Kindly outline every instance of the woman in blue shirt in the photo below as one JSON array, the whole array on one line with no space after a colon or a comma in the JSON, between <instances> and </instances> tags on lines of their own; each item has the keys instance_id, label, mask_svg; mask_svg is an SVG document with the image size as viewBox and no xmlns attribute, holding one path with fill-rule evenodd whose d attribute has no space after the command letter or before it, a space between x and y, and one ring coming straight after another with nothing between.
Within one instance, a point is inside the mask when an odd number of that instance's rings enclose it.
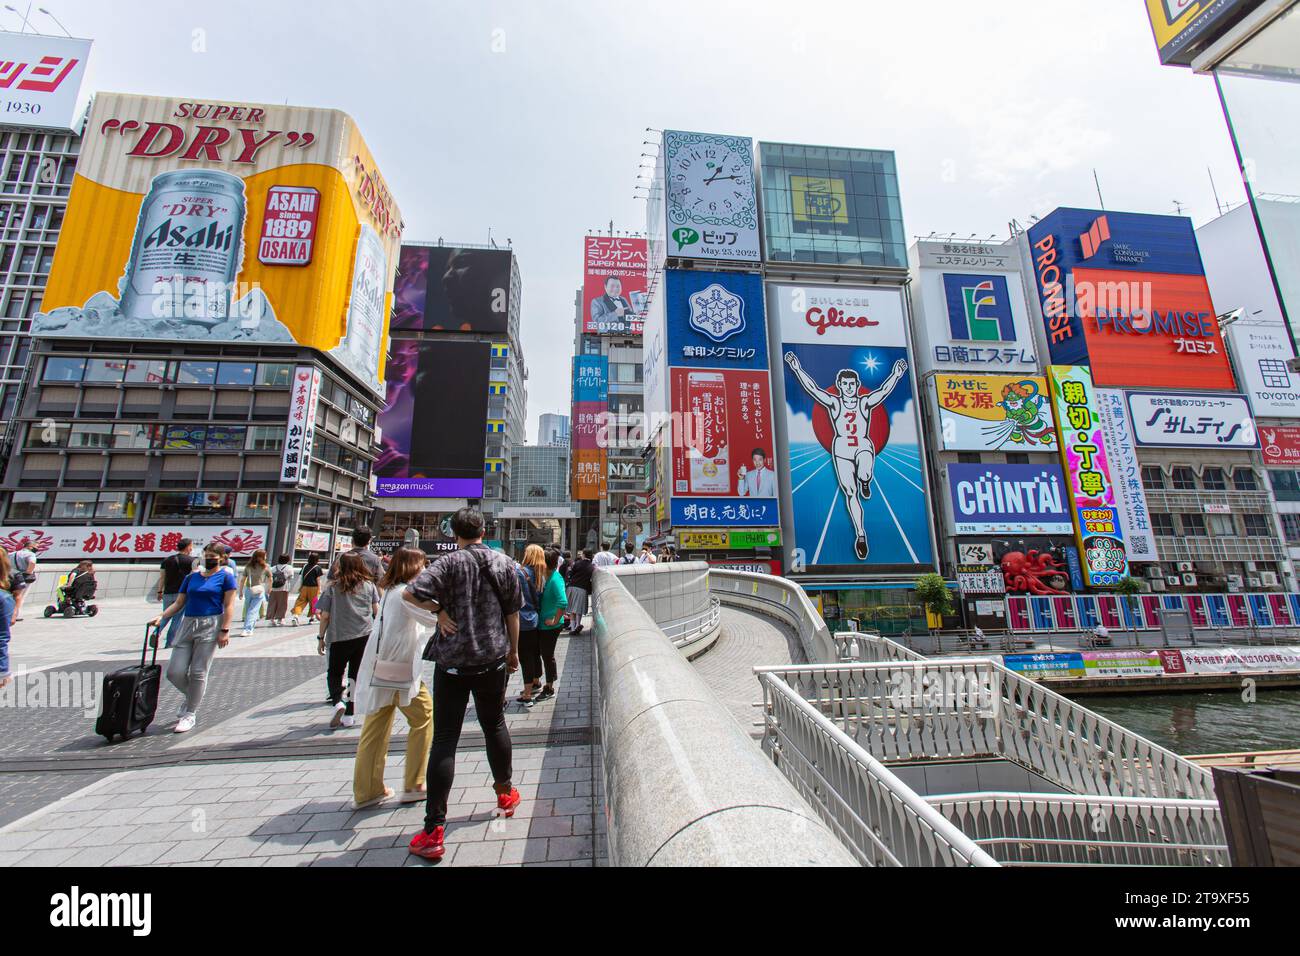
<instances>
[{"instance_id":1,"label":"woman in blue shirt","mask_svg":"<svg viewBox=\"0 0 1300 956\"><path fill-rule=\"evenodd\" d=\"M537 631L539 657L545 673L546 683L532 699L535 703L555 698L555 684L558 674L555 656L559 633L563 626L568 602L563 576L557 571L561 553L555 549L548 549L545 554L546 574L538 612L539 621Z\"/></svg>"},{"instance_id":2,"label":"woman in blue shirt","mask_svg":"<svg viewBox=\"0 0 1300 956\"><path fill-rule=\"evenodd\" d=\"M150 623L155 629L164 621L183 613L180 634L173 645L167 668L167 679L184 695L174 732L183 733L193 729L206 686L208 672L216 649L226 647L229 642L229 631L238 586L234 574L225 564L226 550L225 546L209 544L203 551L202 569L191 572L182 583L175 602Z\"/></svg>"}]
</instances>

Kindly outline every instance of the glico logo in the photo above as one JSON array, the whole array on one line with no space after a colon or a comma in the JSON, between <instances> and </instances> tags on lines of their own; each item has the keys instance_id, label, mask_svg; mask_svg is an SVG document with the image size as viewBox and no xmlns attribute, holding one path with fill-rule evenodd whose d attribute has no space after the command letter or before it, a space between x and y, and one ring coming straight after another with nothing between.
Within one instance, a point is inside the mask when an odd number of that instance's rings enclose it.
<instances>
[{"instance_id":1,"label":"glico logo","mask_svg":"<svg viewBox=\"0 0 1300 956\"><path fill-rule=\"evenodd\" d=\"M1073 329L1065 298L1065 288L1062 282L1062 270L1058 262L1059 257L1055 236L1050 234L1033 245L1037 253L1033 259L1042 302L1042 310L1048 324L1049 342L1054 344L1073 336Z\"/></svg>"},{"instance_id":2,"label":"glico logo","mask_svg":"<svg viewBox=\"0 0 1300 956\"><path fill-rule=\"evenodd\" d=\"M824 310L819 307L814 307L807 310L805 314L805 320L809 326L816 328L818 335L824 335L828 328L865 328L879 326L880 322L871 318L867 315L855 316L835 307L831 307Z\"/></svg>"}]
</instances>

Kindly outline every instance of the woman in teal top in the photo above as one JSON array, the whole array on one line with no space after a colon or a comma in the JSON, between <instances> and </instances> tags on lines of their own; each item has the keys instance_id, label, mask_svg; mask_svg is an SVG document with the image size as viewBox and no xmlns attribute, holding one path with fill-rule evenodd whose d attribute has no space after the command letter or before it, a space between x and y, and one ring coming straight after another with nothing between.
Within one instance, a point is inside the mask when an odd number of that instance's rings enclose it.
<instances>
[{"instance_id":1,"label":"woman in teal top","mask_svg":"<svg viewBox=\"0 0 1300 956\"><path fill-rule=\"evenodd\" d=\"M555 658L555 651L559 635L564 625L568 600L563 577L557 572L561 553L555 549L547 549L546 554L546 580L540 601L538 613L537 644L541 667L536 670L537 676L544 669L546 682L541 691L533 697L534 702L541 702L555 697L554 685L558 676Z\"/></svg>"}]
</instances>

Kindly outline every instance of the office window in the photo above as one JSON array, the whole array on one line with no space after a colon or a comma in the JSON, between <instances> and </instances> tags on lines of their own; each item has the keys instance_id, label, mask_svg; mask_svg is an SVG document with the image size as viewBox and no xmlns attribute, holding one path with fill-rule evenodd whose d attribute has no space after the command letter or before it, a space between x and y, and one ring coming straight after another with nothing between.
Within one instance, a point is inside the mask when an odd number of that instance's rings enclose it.
<instances>
[{"instance_id":1,"label":"office window","mask_svg":"<svg viewBox=\"0 0 1300 956\"><path fill-rule=\"evenodd\" d=\"M1257 478L1253 470L1240 468L1233 471L1233 480L1234 488L1239 491L1254 491L1258 490L1258 483Z\"/></svg>"},{"instance_id":2,"label":"office window","mask_svg":"<svg viewBox=\"0 0 1300 956\"><path fill-rule=\"evenodd\" d=\"M1027 453L1013 453L1006 453L1006 460L1008 464L1030 464L1030 459Z\"/></svg>"},{"instance_id":3,"label":"office window","mask_svg":"<svg viewBox=\"0 0 1300 956\"><path fill-rule=\"evenodd\" d=\"M236 494L220 492L183 492L181 493L159 493L154 495L152 518L157 519L216 518L231 518Z\"/></svg>"},{"instance_id":4,"label":"office window","mask_svg":"<svg viewBox=\"0 0 1300 956\"><path fill-rule=\"evenodd\" d=\"M1172 470L1172 486L1174 490L1196 490L1196 485L1195 474L1192 468L1185 466L1175 466Z\"/></svg>"},{"instance_id":5,"label":"office window","mask_svg":"<svg viewBox=\"0 0 1300 956\"><path fill-rule=\"evenodd\" d=\"M87 360L83 358L50 357L46 359L43 375L43 381L79 382L82 378Z\"/></svg>"},{"instance_id":6,"label":"office window","mask_svg":"<svg viewBox=\"0 0 1300 956\"><path fill-rule=\"evenodd\" d=\"M199 450L203 449L207 428L202 425L182 425L178 424L166 426L163 445L164 449Z\"/></svg>"},{"instance_id":7,"label":"office window","mask_svg":"<svg viewBox=\"0 0 1300 956\"><path fill-rule=\"evenodd\" d=\"M246 448L251 451L278 452L282 450L285 428L278 426L250 426L247 431Z\"/></svg>"},{"instance_id":8,"label":"office window","mask_svg":"<svg viewBox=\"0 0 1300 956\"><path fill-rule=\"evenodd\" d=\"M1191 537L1206 537L1208 534L1204 515L1198 514L1183 514L1181 517L1181 522L1184 535Z\"/></svg>"},{"instance_id":9,"label":"office window","mask_svg":"<svg viewBox=\"0 0 1300 956\"><path fill-rule=\"evenodd\" d=\"M235 386L253 386L257 371L257 365L250 363L240 363L224 362L219 364L216 381L216 385Z\"/></svg>"},{"instance_id":10,"label":"office window","mask_svg":"<svg viewBox=\"0 0 1300 956\"><path fill-rule=\"evenodd\" d=\"M1150 515L1152 526L1154 533L1159 536L1173 536L1176 534L1173 516L1167 513L1158 513L1152 512Z\"/></svg>"},{"instance_id":11,"label":"office window","mask_svg":"<svg viewBox=\"0 0 1300 956\"><path fill-rule=\"evenodd\" d=\"M261 492L259 493L242 493L238 495L235 517L242 520L258 520L269 521L274 497L274 492Z\"/></svg>"},{"instance_id":12,"label":"office window","mask_svg":"<svg viewBox=\"0 0 1300 956\"><path fill-rule=\"evenodd\" d=\"M177 380L179 384L196 385L210 385L216 383L217 363L211 362L184 361L179 363L179 370Z\"/></svg>"},{"instance_id":13,"label":"office window","mask_svg":"<svg viewBox=\"0 0 1300 956\"><path fill-rule=\"evenodd\" d=\"M153 360L132 360L126 365L125 382L133 384L158 384L170 381L171 375L174 370L167 361Z\"/></svg>"},{"instance_id":14,"label":"office window","mask_svg":"<svg viewBox=\"0 0 1300 956\"><path fill-rule=\"evenodd\" d=\"M1281 515L1284 534L1287 542L1291 544L1300 543L1300 514L1293 514L1285 513ZM11 503L10 519L14 518L13 511L13 506Z\"/></svg>"},{"instance_id":15,"label":"office window","mask_svg":"<svg viewBox=\"0 0 1300 956\"><path fill-rule=\"evenodd\" d=\"M1143 466L1141 470L1143 487L1147 490L1162 490L1165 486L1164 475L1162 469L1157 466Z\"/></svg>"},{"instance_id":16,"label":"office window","mask_svg":"<svg viewBox=\"0 0 1300 956\"><path fill-rule=\"evenodd\" d=\"M96 493L60 493L55 495L54 505L51 518L55 520L88 520L94 516L97 497Z\"/></svg>"},{"instance_id":17,"label":"office window","mask_svg":"<svg viewBox=\"0 0 1300 956\"><path fill-rule=\"evenodd\" d=\"M112 426L112 447L116 449L146 449L158 447L162 433L161 426L137 423L120 423Z\"/></svg>"},{"instance_id":18,"label":"office window","mask_svg":"<svg viewBox=\"0 0 1300 956\"><path fill-rule=\"evenodd\" d=\"M1300 471L1292 469L1269 469L1267 473L1272 487L1275 499L1279 501L1300 501Z\"/></svg>"},{"instance_id":19,"label":"office window","mask_svg":"<svg viewBox=\"0 0 1300 956\"><path fill-rule=\"evenodd\" d=\"M1222 468L1214 467L1206 467L1202 473L1202 485L1205 490L1215 491L1226 490L1226 478Z\"/></svg>"},{"instance_id":20,"label":"office window","mask_svg":"<svg viewBox=\"0 0 1300 956\"><path fill-rule=\"evenodd\" d=\"M257 368L257 377L256 384L264 386L288 387L292 381L294 366L287 364L260 364Z\"/></svg>"},{"instance_id":21,"label":"office window","mask_svg":"<svg viewBox=\"0 0 1300 956\"><path fill-rule=\"evenodd\" d=\"M71 426L67 423L49 421L30 424L28 428L26 446L34 448L57 448L66 446Z\"/></svg>"},{"instance_id":22,"label":"office window","mask_svg":"<svg viewBox=\"0 0 1300 956\"><path fill-rule=\"evenodd\" d=\"M102 520L129 522L135 521L140 515L142 494L135 492L107 492L99 494L96 511L96 517Z\"/></svg>"},{"instance_id":23,"label":"office window","mask_svg":"<svg viewBox=\"0 0 1300 956\"><path fill-rule=\"evenodd\" d=\"M126 365L126 361L119 359L106 360L102 359L87 359L83 381L98 383L119 383L123 381Z\"/></svg>"},{"instance_id":24,"label":"office window","mask_svg":"<svg viewBox=\"0 0 1300 956\"><path fill-rule=\"evenodd\" d=\"M1247 537L1270 537L1273 532L1272 524L1267 514L1250 513L1242 515Z\"/></svg>"},{"instance_id":25,"label":"office window","mask_svg":"<svg viewBox=\"0 0 1300 956\"><path fill-rule=\"evenodd\" d=\"M77 423L72 426L68 444L70 448L90 448L103 449L113 447L113 430L114 426L110 423Z\"/></svg>"},{"instance_id":26,"label":"office window","mask_svg":"<svg viewBox=\"0 0 1300 956\"><path fill-rule=\"evenodd\" d=\"M207 429L205 448L210 451L215 450L241 450L245 447L246 433L246 426L209 425Z\"/></svg>"},{"instance_id":27,"label":"office window","mask_svg":"<svg viewBox=\"0 0 1300 956\"><path fill-rule=\"evenodd\" d=\"M1207 516L1210 533L1215 536L1222 537L1232 537L1236 535L1236 527L1231 515L1219 514L1212 514Z\"/></svg>"},{"instance_id":28,"label":"office window","mask_svg":"<svg viewBox=\"0 0 1300 956\"><path fill-rule=\"evenodd\" d=\"M982 463L981 453L977 452L958 452L958 462L965 464L978 464Z\"/></svg>"},{"instance_id":29,"label":"office window","mask_svg":"<svg viewBox=\"0 0 1300 956\"><path fill-rule=\"evenodd\" d=\"M19 491L13 493L8 506L7 519L11 521L33 522L43 520L49 496L42 492L27 492Z\"/></svg>"}]
</instances>

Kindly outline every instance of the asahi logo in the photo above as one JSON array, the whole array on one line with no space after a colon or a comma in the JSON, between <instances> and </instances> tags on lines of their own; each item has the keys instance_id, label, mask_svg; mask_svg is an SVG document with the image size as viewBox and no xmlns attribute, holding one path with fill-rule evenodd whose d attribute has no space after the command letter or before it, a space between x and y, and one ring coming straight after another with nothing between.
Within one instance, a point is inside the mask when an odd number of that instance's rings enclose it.
<instances>
[{"instance_id":1,"label":"asahi logo","mask_svg":"<svg viewBox=\"0 0 1300 956\"><path fill-rule=\"evenodd\" d=\"M233 243L233 224L227 224L223 228L221 222L211 222L206 226L195 229L188 229L183 225L176 224L173 219L168 218L144 238L144 249L159 248L201 248L222 251L230 251Z\"/></svg>"}]
</instances>

